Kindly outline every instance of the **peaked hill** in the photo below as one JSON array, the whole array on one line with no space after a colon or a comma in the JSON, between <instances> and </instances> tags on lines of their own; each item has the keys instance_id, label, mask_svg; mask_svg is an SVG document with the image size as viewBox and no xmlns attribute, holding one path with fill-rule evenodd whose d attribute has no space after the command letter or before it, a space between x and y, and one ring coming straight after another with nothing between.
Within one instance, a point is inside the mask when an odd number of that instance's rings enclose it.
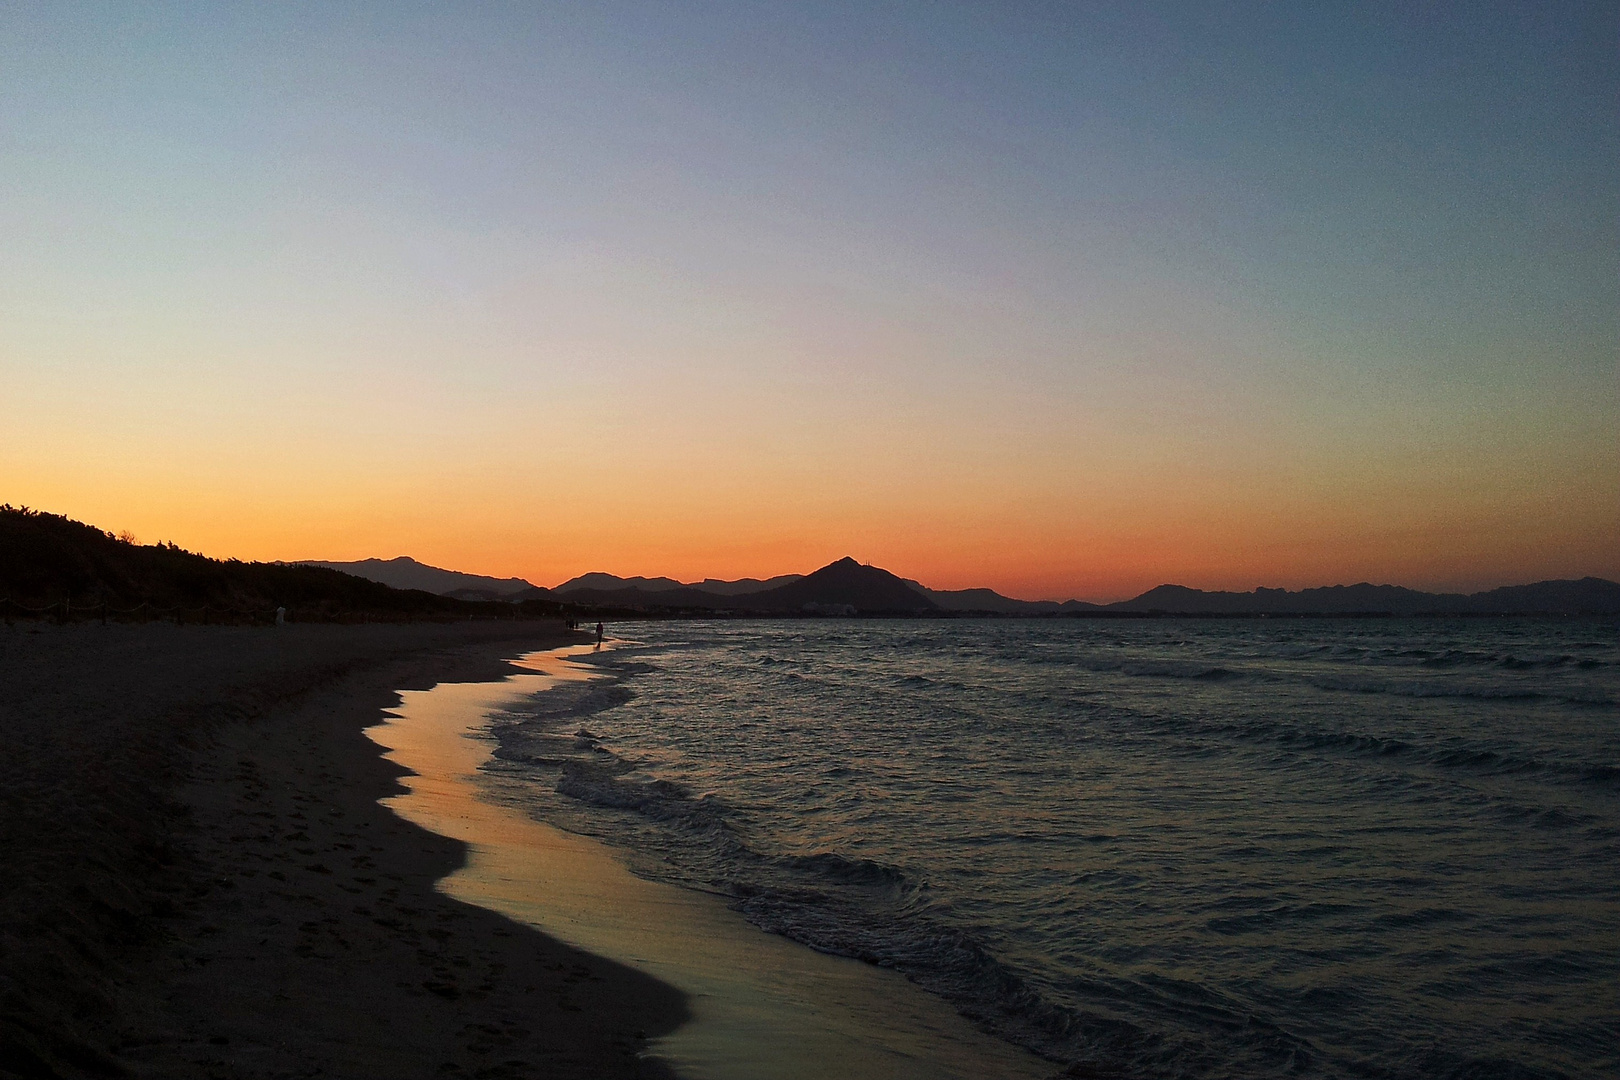
<instances>
[{"instance_id":1,"label":"peaked hill","mask_svg":"<svg viewBox=\"0 0 1620 1080\"><path fill-rule=\"evenodd\" d=\"M861 612L926 612L938 610L938 605L902 579L885 570L859 563L852 558L845 557L789 584L749 596L750 605L767 605L776 610L802 609L813 604L819 606L847 606Z\"/></svg>"}]
</instances>

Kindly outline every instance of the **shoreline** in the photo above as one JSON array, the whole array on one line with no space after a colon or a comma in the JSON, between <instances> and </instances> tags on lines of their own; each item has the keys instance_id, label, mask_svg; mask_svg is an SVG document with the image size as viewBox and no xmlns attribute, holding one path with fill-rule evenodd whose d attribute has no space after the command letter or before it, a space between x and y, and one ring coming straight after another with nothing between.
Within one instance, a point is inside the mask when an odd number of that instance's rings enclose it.
<instances>
[{"instance_id":1,"label":"shoreline","mask_svg":"<svg viewBox=\"0 0 1620 1080\"><path fill-rule=\"evenodd\" d=\"M364 733L406 691L446 682L491 681L516 671L506 658L580 640L555 622L264 627L16 626L0 629L0 855L11 872L0 891L0 1076L661 1077L670 1074L642 1050L686 1020L688 1003L673 987L436 890L435 883L467 862L466 845L408 824L377 800L401 793L401 772Z\"/></svg>"},{"instance_id":2,"label":"shoreline","mask_svg":"<svg viewBox=\"0 0 1620 1080\"><path fill-rule=\"evenodd\" d=\"M508 788L482 771L495 748L490 716L542 702L559 683L599 680L588 661L594 652L582 646L537 650L518 661L522 670L497 682L446 684L424 692L409 692L368 735L410 771L405 793L387 801L402 817L472 845L468 861L438 884L443 892L504 914L597 955L618 960L683 991L691 1007L691 1021L653 1041L649 1049L683 1077L728 1080L789 1076L813 1080L977 1080L991 1076L1043 1080L1058 1067L980 1030L947 1002L894 972L855 959L823 953L752 924L716 894L637 876L627 866L626 853L585 835L566 832L525 810L521 789ZM572 741L571 722L562 722L552 736Z\"/></svg>"}]
</instances>

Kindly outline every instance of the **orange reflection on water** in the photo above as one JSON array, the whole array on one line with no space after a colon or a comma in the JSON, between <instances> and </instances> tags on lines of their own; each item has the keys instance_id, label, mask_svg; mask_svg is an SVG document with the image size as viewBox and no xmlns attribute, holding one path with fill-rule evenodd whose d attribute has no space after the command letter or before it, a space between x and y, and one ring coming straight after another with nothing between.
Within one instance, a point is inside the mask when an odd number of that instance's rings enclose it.
<instances>
[{"instance_id":1,"label":"orange reflection on water","mask_svg":"<svg viewBox=\"0 0 1620 1080\"><path fill-rule=\"evenodd\" d=\"M578 646L526 656L519 664L530 671L497 683L442 684L428 691L402 691L402 704L367 734L412 774L401 779L408 792L382 801L407 820L470 845L466 866L438 884L447 895L497 911L587 951L634 966L686 992L694 1019L652 1047L689 1080L755 1080L763 1076L791 1076L805 1080L972 1080L983 1076L1041 1078L1051 1071L1045 1062L976 1031L947 1005L898 976L852 960L828 956L758 930L714 897L637 878L601 843L556 829L482 797L477 771L492 756L486 716L562 680L593 677L567 658L592 647Z\"/></svg>"}]
</instances>

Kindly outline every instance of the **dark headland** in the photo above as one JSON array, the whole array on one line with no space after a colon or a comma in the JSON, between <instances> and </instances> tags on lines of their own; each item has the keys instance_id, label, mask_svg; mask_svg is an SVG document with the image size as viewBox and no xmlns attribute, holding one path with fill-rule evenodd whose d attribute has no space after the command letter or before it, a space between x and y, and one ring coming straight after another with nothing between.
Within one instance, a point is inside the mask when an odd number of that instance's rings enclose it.
<instances>
[{"instance_id":1,"label":"dark headland","mask_svg":"<svg viewBox=\"0 0 1620 1080\"><path fill-rule=\"evenodd\" d=\"M683 997L662 983L435 892L434 882L463 864L463 846L406 823L377 802L399 791L398 770L363 733L404 689L498 678L515 670L502 658L576 640L559 620L530 618L525 605L470 603L421 591L406 592L326 569L216 561L166 545L137 545L63 518L6 508L0 516L0 972L0 1078L493 1077L652 1077L665 1072L639 1056L648 1039L673 1029L687 1015ZM276 626L276 607L297 618Z\"/></svg>"}]
</instances>

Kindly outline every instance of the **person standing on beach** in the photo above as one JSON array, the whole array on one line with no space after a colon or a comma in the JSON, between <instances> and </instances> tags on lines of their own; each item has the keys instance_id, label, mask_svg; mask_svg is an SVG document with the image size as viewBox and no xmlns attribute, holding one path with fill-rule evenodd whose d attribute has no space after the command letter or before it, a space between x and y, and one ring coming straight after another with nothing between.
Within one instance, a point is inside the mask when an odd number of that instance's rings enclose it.
<instances>
[{"instance_id":1,"label":"person standing on beach","mask_svg":"<svg viewBox=\"0 0 1620 1080\"><path fill-rule=\"evenodd\" d=\"M600 620L596 625L596 647L599 649L604 639L604 625Z\"/></svg>"}]
</instances>

